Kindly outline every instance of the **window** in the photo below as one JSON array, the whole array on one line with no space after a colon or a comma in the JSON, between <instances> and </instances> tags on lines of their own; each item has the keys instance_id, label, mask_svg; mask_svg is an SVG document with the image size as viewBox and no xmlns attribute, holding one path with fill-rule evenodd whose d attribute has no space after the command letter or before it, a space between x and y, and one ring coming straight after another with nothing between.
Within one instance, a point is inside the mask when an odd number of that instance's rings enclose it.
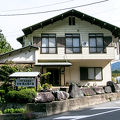
<instances>
[{"instance_id":1,"label":"window","mask_svg":"<svg viewBox=\"0 0 120 120\"><path fill-rule=\"evenodd\" d=\"M83 80L102 80L102 68L100 67L81 67L80 70L80 79Z\"/></svg>"},{"instance_id":2,"label":"window","mask_svg":"<svg viewBox=\"0 0 120 120\"><path fill-rule=\"evenodd\" d=\"M78 34L68 34L64 35L66 36L66 51L65 49L66 53L81 53L80 40L80 35Z\"/></svg>"},{"instance_id":3,"label":"window","mask_svg":"<svg viewBox=\"0 0 120 120\"><path fill-rule=\"evenodd\" d=\"M57 53L56 42L56 35L54 34L42 34L42 42L41 49L41 53L49 53L51 54L54 53L52 54Z\"/></svg>"},{"instance_id":4,"label":"window","mask_svg":"<svg viewBox=\"0 0 120 120\"><path fill-rule=\"evenodd\" d=\"M89 49L90 53L104 53L105 52L104 49L104 45L103 34L89 34Z\"/></svg>"},{"instance_id":5,"label":"window","mask_svg":"<svg viewBox=\"0 0 120 120\"><path fill-rule=\"evenodd\" d=\"M70 18L69 16L69 25L75 25L75 17L71 16Z\"/></svg>"}]
</instances>

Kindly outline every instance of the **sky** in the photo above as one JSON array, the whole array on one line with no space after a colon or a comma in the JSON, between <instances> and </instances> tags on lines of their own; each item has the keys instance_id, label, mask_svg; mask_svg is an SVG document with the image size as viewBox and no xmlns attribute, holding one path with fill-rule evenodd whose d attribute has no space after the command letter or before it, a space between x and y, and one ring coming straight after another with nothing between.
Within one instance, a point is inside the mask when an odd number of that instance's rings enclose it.
<instances>
[{"instance_id":1,"label":"sky","mask_svg":"<svg viewBox=\"0 0 120 120\"><path fill-rule=\"evenodd\" d=\"M65 8L69 8L77 6L84 5L95 2L103 1L105 0L0 0L0 30L1 28L2 32L6 38L6 39L11 46L15 49L21 48L21 44L15 39L23 35L22 29L30 26L40 22L44 20L48 19L62 13L66 12L66 11L70 10L70 9L47 13L41 14L28 15L14 16L1 16L1 15L20 14L40 12L51 10L56 10ZM108 1L97 4L89 5L90 6L79 7L75 8L75 9L84 13L92 16L107 22L117 26L120 27L120 0L108 0Z\"/></svg>"}]
</instances>

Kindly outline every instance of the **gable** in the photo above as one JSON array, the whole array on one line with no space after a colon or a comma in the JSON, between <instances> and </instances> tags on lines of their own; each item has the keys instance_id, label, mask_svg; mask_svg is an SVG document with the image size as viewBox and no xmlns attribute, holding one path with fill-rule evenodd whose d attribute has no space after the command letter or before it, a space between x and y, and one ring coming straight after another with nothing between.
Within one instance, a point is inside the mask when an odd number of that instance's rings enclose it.
<instances>
[{"instance_id":1,"label":"gable","mask_svg":"<svg viewBox=\"0 0 120 120\"><path fill-rule=\"evenodd\" d=\"M71 10L69 11L68 11L52 18L46 20L31 26L24 29L23 30L23 31L25 35L25 36L30 34L34 31L38 29L43 28L46 26L47 26L56 22L64 19L68 17L69 16L74 16L82 20L86 21L90 23L98 26L102 28L104 28L112 32L112 34L116 37L120 37L120 28L117 27L113 25L106 22L102 21L98 19L83 13L75 10ZM24 36L17 38L17 39L21 44Z\"/></svg>"},{"instance_id":2,"label":"gable","mask_svg":"<svg viewBox=\"0 0 120 120\"><path fill-rule=\"evenodd\" d=\"M55 33L57 37L64 36L66 32L67 33L81 33L79 34L83 33L82 34L86 33L90 34L88 33L103 33L107 35L112 35L112 33L108 30L103 28L101 29L102 28L98 26L90 23L86 21L80 20L80 19L76 17L75 20L75 25L69 25L69 20L68 20L69 18L68 17L64 19L56 22L52 24L50 24L42 28L40 28L32 32L33 33L29 35L26 37L33 36L41 36L42 33Z\"/></svg>"}]
</instances>

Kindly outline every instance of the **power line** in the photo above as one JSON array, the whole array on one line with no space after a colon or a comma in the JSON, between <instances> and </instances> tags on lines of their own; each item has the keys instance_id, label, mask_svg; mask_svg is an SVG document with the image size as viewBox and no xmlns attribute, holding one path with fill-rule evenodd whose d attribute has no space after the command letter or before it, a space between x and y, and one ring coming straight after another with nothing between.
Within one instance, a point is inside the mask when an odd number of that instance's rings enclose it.
<instances>
[{"instance_id":1,"label":"power line","mask_svg":"<svg viewBox=\"0 0 120 120\"><path fill-rule=\"evenodd\" d=\"M48 4L39 6L26 8L20 9L13 9L4 11L0 11L3 12L16 11L29 10L43 7L52 6L59 4L62 4L67 3L72 1L76 1L74 0L66 0L68 1L61 2L57 2L52 4Z\"/></svg>"},{"instance_id":2,"label":"power line","mask_svg":"<svg viewBox=\"0 0 120 120\"><path fill-rule=\"evenodd\" d=\"M30 15L40 14L47 13L60 11L65 10L77 8L82 7L88 6L101 3L109 1L110 0L102 0L104 1L95 2L91 3L78 6L71 7L59 9L49 10L49 11L35 12L27 13L13 14L6 14L0 15L1 16L17 16Z\"/></svg>"}]
</instances>

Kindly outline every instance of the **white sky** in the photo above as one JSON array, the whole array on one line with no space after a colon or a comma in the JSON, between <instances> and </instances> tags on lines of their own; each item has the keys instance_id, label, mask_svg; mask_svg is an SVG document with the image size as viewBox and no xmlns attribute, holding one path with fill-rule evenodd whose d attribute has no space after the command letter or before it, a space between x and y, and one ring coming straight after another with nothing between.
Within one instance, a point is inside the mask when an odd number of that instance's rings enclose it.
<instances>
[{"instance_id":1,"label":"white sky","mask_svg":"<svg viewBox=\"0 0 120 120\"><path fill-rule=\"evenodd\" d=\"M102 1L100 0L70 0L72 1L66 0L0 0L0 15L3 14L14 14L19 13L36 12L45 11L49 10L58 9L69 7L73 7L76 6L90 3L95 2ZM56 12L41 14L34 15L22 16L6 17L0 16L0 29L2 29L2 32L5 36L7 40L15 50L21 47L20 43L17 42L16 38L22 36L23 34L22 29L29 26L37 23L54 16L64 12L66 11L59 11L60 12ZM119 27L120 27L120 0L109 0L109 1L94 5L84 7L76 8L76 10L80 11L97 18L110 23ZM46 6L46 8L44 5L52 4L61 2L65 2L63 1L69 1L69 2L58 4L50 6ZM39 8L26 10L22 10L16 11L16 9L32 8L34 7L39 7ZM40 7L38 6L43 6L45 7ZM69 10L65 10L67 11Z\"/></svg>"}]
</instances>

